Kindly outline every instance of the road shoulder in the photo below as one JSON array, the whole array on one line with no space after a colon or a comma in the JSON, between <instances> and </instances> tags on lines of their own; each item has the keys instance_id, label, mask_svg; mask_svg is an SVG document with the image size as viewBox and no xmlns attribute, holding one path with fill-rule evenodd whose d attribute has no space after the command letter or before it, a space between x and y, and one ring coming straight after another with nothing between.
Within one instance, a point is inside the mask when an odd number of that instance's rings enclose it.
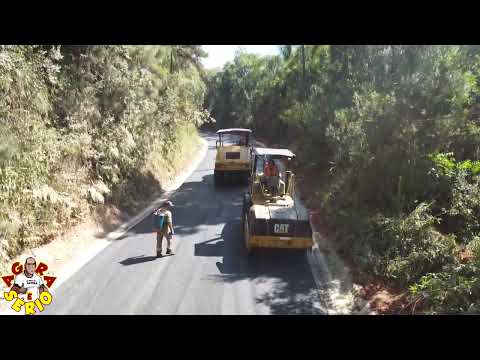
<instances>
[{"instance_id":1,"label":"road shoulder","mask_svg":"<svg viewBox=\"0 0 480 360\"><path fill-rule=\"evenodd\" d=\"M359 296L361 286L353 282L351 272L346 263L339 257L333 244L333 239L329 238L322 230L320 221L317 213L312 212L310 216L310 221L312 228L314 243L312 250L307 253L308 260L310 264L314 278L320 291L326 306L328 314L353 315L375 315L368 302Z\"/></svg>"}]
</instances>

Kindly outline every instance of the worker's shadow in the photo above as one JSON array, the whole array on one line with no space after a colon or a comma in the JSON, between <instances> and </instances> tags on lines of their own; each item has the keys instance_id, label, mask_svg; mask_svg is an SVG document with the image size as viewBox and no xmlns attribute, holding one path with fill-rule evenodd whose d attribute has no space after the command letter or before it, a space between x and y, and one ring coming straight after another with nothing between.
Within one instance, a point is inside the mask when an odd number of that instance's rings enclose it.
<instances>
[{"instance_id":1,"label":"worker's shadow","mask_svg":"<svg viewBox=\"0 0 480 360\"><path fill-rule=\"evenodd\" d=\"M131 265L153 261L159 259L155 256L149 256L141 255L139 256L131 257L124 260L120 262L119 263L125 266Z\"/></svg>"}]
</instances>

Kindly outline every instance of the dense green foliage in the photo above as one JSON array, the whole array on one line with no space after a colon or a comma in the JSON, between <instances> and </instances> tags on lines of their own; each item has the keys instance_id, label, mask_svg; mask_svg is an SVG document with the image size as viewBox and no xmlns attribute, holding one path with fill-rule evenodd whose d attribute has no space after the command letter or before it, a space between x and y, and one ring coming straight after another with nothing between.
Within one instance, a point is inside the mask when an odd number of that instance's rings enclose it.
<instances>
[{"instance_id":1,"label":"dense green foliage","mask_svg":"<svg viewBox=\"0 0 480 360\"><path fill-rule=\"evenodd\" d=\"M57 232L77 222L100 204L112 204L131 210L141 191L152 192L160 187L157 174L152 174L147 165L153 152L160 153L166 167L180 151L179 143L192 128L201 124L207 115L202 109L205 87L199 59L205 55L199 46L0 46L0 258L13 257L25 248L31 248L46 242Z\"/></svg>"},{"instance_id":2,"label":"dense green foliage","mask_svg":"<svg viewBox=\"0 0 480 360\"><path fill-rule=\"evenodd\" d=\"M410 286L413 299L421 296L430 312L478 311L479 295L480 180L480 46L360 46L337 45L295 46L286 45L281 47L281 55L264 57L238 52L233 62L209 76L206 104L221 127L232 126L247 126L274 144L289 145L299 156L299 170L316 174L319 202L327 211L341 249L366 271L382 276L401 286Z\"/></svg>"}]
</instances>

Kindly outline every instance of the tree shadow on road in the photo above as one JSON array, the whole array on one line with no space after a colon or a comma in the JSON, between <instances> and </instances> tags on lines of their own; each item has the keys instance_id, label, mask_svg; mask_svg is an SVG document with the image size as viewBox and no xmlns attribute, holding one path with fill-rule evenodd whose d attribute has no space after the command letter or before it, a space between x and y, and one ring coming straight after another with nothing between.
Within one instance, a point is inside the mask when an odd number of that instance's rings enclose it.
<instances>
[{"instance_id":1,"label":"tree shadow on road","mask_svg":"<svg viewBox=\"0 0 480 360\"><path fill-rule=\"evenodd\" d=\"M242 212L242 198L246 187L226 187L214 188L213 177L210 169L199 169L197 174L200 180L186 182L170 197L175 204L173 219L176 236L184 237L181 241L193 241L187 246L194 246L194 255L201 257L221 257L223 261L216 263L219 272L208 277L211 281L233 284L247 279L255 289L256 295L255 301L259 307L267 307L270 314L322 314L316 304L319 300L319 294L304 251L284 249L258 249L253 256L248 256L244 244L243 231L241 218ZM151 214L121 238L142 234L153 234ZM203 232L204 228L224 224L220 233L214 234L209 238L190 236ZM146 260L138 257L124 260L126 264L140 263ZM204 171L205 175L200 174Z\"/></svg>"},{"instance_id":2,"label":"tree shadow on road","mask_svg":"<svg viewBox=\"0 0 480 360\"><path fill-rule=\"evenodd\" d=\"M305 251L285 249L258 249L251 257L247 254L244 243L242 224L241 219L235 219L225 225L220 236L195 244L195 256L223 256L222 262L216 264L220 274L210 276L210 280L231 283L247 280L252 282L256 288L265 289L269 291L257 292L256 304L268 307L271 314L324 314L320 307L321 299L308 262Z\"/></svg>"},{"instance_id":3,"label":"tree shadow on road","mask_svg":"<svg viewBox=\"0 0 480 360\"><path fill-rule=\"evenodd\" d=\"M197 233L201 231L200 227L208 223L208 225L215 225L212 220L211 212L215 212L218 216L222 213L224 206L237 205L241 203L243 194L245 190L245 186L228 186L215 188L213 182L213 174L210 173L203 176L200 181L194 181L186 182L169 198L174 202L175 206L172 212L175 232L175 236L190 235ZM132 229L116 240L121 240L133 235L140 234L150 234L154 235L152 226L153 222L153 213L150 214ZM210 168L198 171L210 172ZM221 215L216 217L221 224ZM223 206L218 206L219 202Z\"/></svg>"},{"instance_id":4,"label":"tree shadow on road","mask_svg":"<svg viewBox=\"0 0 480 360\"><path fill-rule=\"evenodd\" d=\"M199 227L206 224L213 225L211 213L214 212L221 214L225 206L236 205L241 205L242 197L245 190L245 186L230 186L215 188L213 184L213 174L207 174L202 177L201 181L194 181L186 182L169 198L174 202L175 206L172 212L175 232L175 236L191 235L201 231ZM122 240L132 235L141 234L153 234L153 213L150 214L126 234L116 240ZM222 223L222 217L217 215L218 223ZM220 202L221 206L217 206Z\"/></svg>"}]
</instances>

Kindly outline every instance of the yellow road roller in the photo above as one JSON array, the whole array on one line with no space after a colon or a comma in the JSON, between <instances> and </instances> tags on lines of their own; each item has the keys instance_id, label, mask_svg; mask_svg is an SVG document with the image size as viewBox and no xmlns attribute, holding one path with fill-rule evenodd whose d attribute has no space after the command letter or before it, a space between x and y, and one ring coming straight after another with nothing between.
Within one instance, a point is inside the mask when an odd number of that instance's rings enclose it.
<instances>
[{"instance_id":1,"label":"yellow road roller","mask_svg":"<svg viewBox=\"0 0 480 360\"><path fill-rule=\"evenodd\" d=\"M260 148L255 147L252 151L251 171L248 190L244 195L243 202L243 224L245 243L247 250L251 255L252 249L261 248L310 249L313 245L312 233L308 211L302 204L295 200L295 177L290 165L295 156L289 149L282 149Z\"/></svg>"},{"instance_id":2,"label":"yellow road roller","mask_svg":"<svg viewBox=\"0 0 480 360\"><path fill-rule=\"evenodd\" d=\"M250 129L238 128L230 128L228 129L222 129L217 131L218 139L216 142L217 153L216 154L214 174L214 182L215 186L231 184L248 184L248 178L250 173L251 151L251 135L252 131Z\"/></svg>"}]
</instances>

